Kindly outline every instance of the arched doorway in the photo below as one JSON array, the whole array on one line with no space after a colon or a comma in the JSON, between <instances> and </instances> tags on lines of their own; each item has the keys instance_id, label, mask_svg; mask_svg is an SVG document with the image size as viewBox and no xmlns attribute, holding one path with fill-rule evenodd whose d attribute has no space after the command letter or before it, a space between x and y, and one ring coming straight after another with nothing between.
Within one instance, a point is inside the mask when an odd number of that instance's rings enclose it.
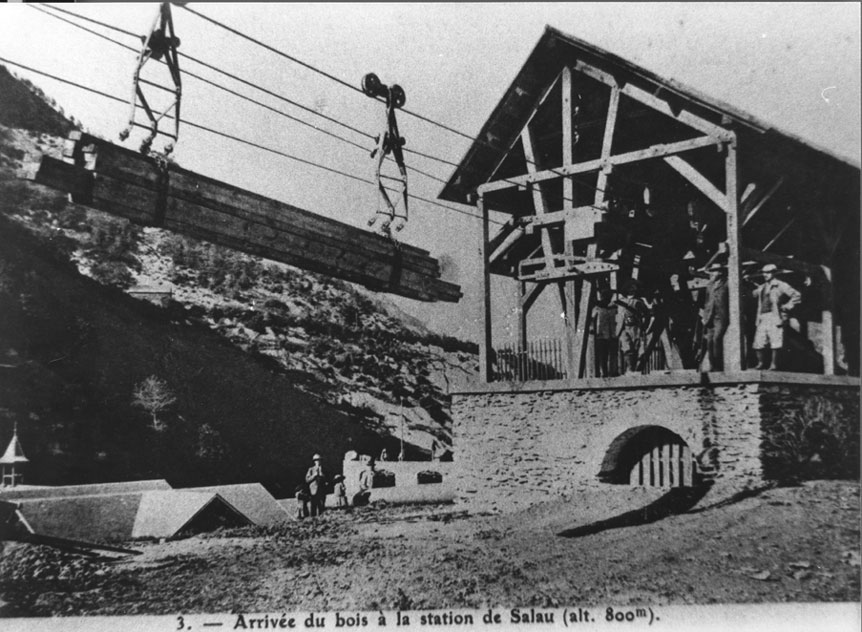
<instances>
[{"instance_id":1,"label":"arched doorway","mask_svg":"<svg viewBox=\"0 0 862 632\"><path fill-rule=\"evenodd\" d=\"M636 486L669 488L676 487L690 487L696 485L699 479L697 467L689 446L680 436L664 427L651 425L632 428L619 435L610 445L603 461L599 477L604 482Z\"/></svg>"}]
</instances>

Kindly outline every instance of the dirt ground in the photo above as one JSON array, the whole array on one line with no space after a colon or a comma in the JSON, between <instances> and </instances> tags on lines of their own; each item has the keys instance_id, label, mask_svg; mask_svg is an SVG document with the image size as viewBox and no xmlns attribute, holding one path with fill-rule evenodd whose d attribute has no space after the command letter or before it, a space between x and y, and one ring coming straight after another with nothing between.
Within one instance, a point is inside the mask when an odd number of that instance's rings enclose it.
<instances>
[{"instance_id":1,"label":"dirt ground","mask_svg":"<svg viewBox=\"0 0 862 632\"><path fill-rule=\"evenodd\" d=\"M28 545L7 543L0 564L0 614L7 616L105 614L363 610L528 606L744 603L766 602L859 601L860 592L860 488L858 482L814 481L795 487L776 488L712 505L707 495L690 511L643 524L606 519L657 499L642 490L627 490L555 503L508 515L470 515L456 505L372 506L349 511L332 511L319 518L290 523L276 529L246 528L161 543L133 543L142 554L114 559L82 559Z\"/></svg>"}]
</instances>

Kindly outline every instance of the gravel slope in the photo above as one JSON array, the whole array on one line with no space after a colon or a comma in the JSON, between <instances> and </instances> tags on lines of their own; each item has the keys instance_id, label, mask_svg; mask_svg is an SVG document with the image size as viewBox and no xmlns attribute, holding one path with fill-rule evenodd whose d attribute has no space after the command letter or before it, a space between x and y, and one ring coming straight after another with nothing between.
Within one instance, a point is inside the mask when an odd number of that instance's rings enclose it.
<instances>
[{"instance_id":1,"label":"gravel slope","mask_svg":"<svg viewBox=\"0 0 862 632\"><path fill-rule=\"evenodd\" d=\"M0 571L4 615L105 614L301 610L356 610L526 606L742 603L800 601L859 601L859 483L842 481L814 481L798 487L770 489L739 500L711 505L708 495L691 511L640 525L616 526L606 519L654 499L635 489L583 497L505 516L470 515L455 505L368 507L349 512L330 512L321 519L290 523L275 530L246 529L164 543L135 543L142 555L112 561L103 559L77 563L62 579L63 562L46 574L36 547L7 544ZM575 535L591 524L595 533Z\"/></svg>"}]
</instances>

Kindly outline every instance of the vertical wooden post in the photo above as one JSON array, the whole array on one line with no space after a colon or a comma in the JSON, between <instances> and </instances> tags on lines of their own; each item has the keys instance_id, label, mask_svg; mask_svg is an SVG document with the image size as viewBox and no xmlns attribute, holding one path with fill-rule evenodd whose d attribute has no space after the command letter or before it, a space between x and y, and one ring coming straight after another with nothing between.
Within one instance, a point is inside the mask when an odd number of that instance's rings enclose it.
<instances>
[{"instance_id":1,"label":"vertical wooden post","mask_svg":"<svg viewBox=\"0 0 862 632\"><path fill-rule=\"evenodd\" d=\"M735 134L726 146L725 169L725 203L728 257L729 324L724 339L724 361L725 371L738 371L743 369L746 354L744 330L742 320L742 284L740 251L742 247L742 235L738 204L739 195L738 184L737 144Z\"/></svg>"},{"instance_id":2,"label":"vertical wooden post","mask_svg":"<svg viewBox=\"0 0 862 632\"><path fill-rule=\"evenodd\" d=\"M517 338L518 343L517 346L518 351L522 353L526 352L527 346L527 314L529 306L525 304L526 288L527 284L523 281L518 281L518 309Z\"/></svg>"},{"instance_id":3,"label":"vertical wooden post","mask_svg":"<svg viewBox=\"0 0 862 632\"><path fill-rule=\"evenodd\" d=\"M609 105L603 139L602 154L602 159L607 160L611 154L612 144L618 112L620 96L620 91L618 87L611 87ZM602 206L605 204L607 197L605 193L610 172L610 166L603 166L598 175L595 199L595 206Z\"/></svg>"},{"instance_id":4,"label":"vertical wooden post","mask_svg":"<svg viewBox=\"0 0 862 632\"><path fill-rule=\"evenodd\" d=\"M491 287L489 252L489 211L484 201L484 197L480 194L477 203L477 208L481 217L480 244L479 252L481 260L482 272L482 290L483 294L482 311L482 331L479 344L479 359L480 381L485 384L493 380L491 357L493 352L492 340Z\"/></svg>"},{"instance_id":5,"label":"vertical wooden post","mask_svg":"<svg viewBox=\"0 0 862 632\"><path fill-rule=\"evenodd\" d=\"M693 486L693 467L691 451L687 444L682 447L682 486Z\"/></svg>"},{"instance_id":6,"label":"vertical wooden post","mask_svg":"<svg viewBox=\"0 0 862 632\"><path fill-rule=\"evenodd\" d=\"M562 72L561 90L562 94L562 164L565 166L573 163L573 154L572 99L572 75L570 67L565 67ZM563 178L563 208L568 210L574 208L572 176Z\"/></svg>"},{"instance_id":7,"label":"vertical wooden post","mask_svg":"<svg viewBox=\"0 0 862 632\"><path fill-rule=\"evenodd\" d=\"M662 487L668 488L673 486L672 480L671 467L672 460L673 444L666 444L661 446L662 456L662 474L663 476Z\"/></svg>"},{"instance_id":8,"label":"vertical wooden post","mask_svg":"<svg viewBox=\"0 0 862 632\"><path fill-rule=\"evenodd\" d=\"M575 348L576 342L576 329L580 316L576 300L577 281L571 280L560 283L560 293L562 308L566 316L566 367L568 379L575 379L579 378L577 360ZM561 77L561 90L562 164L567 165L573 163L574 146L572 100L572 75L571 68L567 66L563 69ZM574 208L574 189L572 177L564 177L563 182L563 210L570 210ZM568 239L566 227L564 225L564 255L573 255L572 242Z\"/></svg>"},{"instance_id":9,"label":"vertical wooden post","mask_svg":"<svg viewBox=\"0 0 862 632\"><path fill-rule=\"evenodd\" d=\"M521 137L528 173L535 173L540 169L533 137L528 123L521 132ZM545 260L546 268L550 271L554 269L553 254L549 228L546 224L539 227L543 254ZM534 215L541 216L547 212L548 206L540 183L536 182L529 185L532 195L534 206Z\"/></svg>"},{"instance_id":10,"label":"vertical wooden post","mask_svg":"<svg viewBox=\"0 0 862 632\"><path fill-rule=\"evenodd\" d=\"M821 266L824 274L823 287L820 298L822 302L821 314L822 338L822 353L824 368L824 375L834 375L835 371L835 334L833 318L834 306L834 294L832 284L832 277L831 268L827 266Z\"/></svg>"}]
</instances>

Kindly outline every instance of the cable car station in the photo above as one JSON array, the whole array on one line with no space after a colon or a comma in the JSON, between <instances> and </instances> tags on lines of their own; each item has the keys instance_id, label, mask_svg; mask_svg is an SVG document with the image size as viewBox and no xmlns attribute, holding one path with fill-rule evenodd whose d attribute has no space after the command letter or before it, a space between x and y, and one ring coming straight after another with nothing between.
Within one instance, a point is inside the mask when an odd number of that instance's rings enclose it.
<instances>
[{"instance_id":1,"label":"cable car station","mask_svg":"<svg viewBox=\"0 0 862 632\"><path fill-rule=\"evenodd\" d=\"M775 427L795 417L823 415L858 421L859 371L859 168L735 109L661 77L578 39L548 28L439 196L444 200L474 204L483 218L480 240L483 305L479 384L452 397L462 497L493 506L528 504L595 484L616 483L668 488L713 483L730 492L767 482L773 467L762 446ZM537 309L542 293L565 325L559 338L548 337L548 315ZM515 303L516 326L509 326L502 303Z\"/></svg>"}]
</instances>

